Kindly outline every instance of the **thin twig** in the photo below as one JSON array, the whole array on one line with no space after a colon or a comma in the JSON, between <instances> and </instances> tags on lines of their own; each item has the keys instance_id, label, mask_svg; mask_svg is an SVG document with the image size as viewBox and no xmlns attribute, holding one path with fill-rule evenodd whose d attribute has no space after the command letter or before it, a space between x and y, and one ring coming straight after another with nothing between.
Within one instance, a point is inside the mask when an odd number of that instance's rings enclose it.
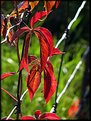
<instances>
[{"instance_id":1,"label":"thin twig","mask_svg":"<svg viewBox=\"0 0 91 121\"><path fill-rule=\"evenodd\" d=\"M86 1L83 1L81 5L78 9L76 13L74 18L72 19L67 28L69 31L70 29L73 24L77 19L81 11L84 7L84 6L86 3ZM57 43L55 47L57 48L60 44L65 38L67 33L65 31L61 38Z\"/></svg>"},{"instance_id":2,"label":"thin twig","mask_svg":"<svg viewBox=\"0 0 91 121\"><path fill-rule=\"evenodd\" d=\"M58 74L57 85L55 95L55 104L54 102L55 106L55 110L54 113L56 113L57 106L56 103L57 96L59 85L60 80L60 76L62 68L64 55L63 53L60 59L60 64ZM64 44L63 52L65 52L66 46L66 42L68 38L68 35L65 39Z\"/></svg>"},{"instance_id":3,"label":"thin twig","mask_svg":"<svg viewBox=\"0 0 91 121\"><path fill-rule=\"evenodd\" d=\"M13 100L17 102L17 99L11 94L6 90L3 88L0 89L2 90L12 98Z\"/></svg>"}]
</instances>

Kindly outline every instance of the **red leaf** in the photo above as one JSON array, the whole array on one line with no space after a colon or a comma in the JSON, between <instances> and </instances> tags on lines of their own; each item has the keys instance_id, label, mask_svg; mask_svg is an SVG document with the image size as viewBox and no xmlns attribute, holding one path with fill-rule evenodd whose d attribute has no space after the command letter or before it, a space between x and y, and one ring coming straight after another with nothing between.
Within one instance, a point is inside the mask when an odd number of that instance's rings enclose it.
<instances>
[{"instance_id":1,"label":"red leaf","mask_svg":"<svg viewBox=\"0 0 91 121\"><path fill-rule=\"evenodd\" d=\"M20 28L15 32L13 36L12 36L10 41L11 43L15 40L25 32L26 32L30 31L29 27L25 27L27 26Z\"/></svg>"},{"instance_id":2,"label":"red leaf","mask_svg":"<svg viewBox=\"0 0 91 121\"><path fill-rule=\"evenodd\" d=\"M46 101L47 104L48 102L52 96L56 89L57 84L56 79L54 75L52 64L49 62L47 62L47 66L45 67L44 74L44 97Z\"/></svg>"},{"instance_id":3,"label":"red leaf","mask_svg":"<svg viewBox=\"0 0 91 121\"><path fill-rule=\"evenodd\" d=\"M61 1L57 0L59 1L56 1L56 7L57 9Z\"/></svg>"},{"instance_id":4,"label":"red leaf","mask_svg":"<svg viewBox=\"0 0 91 121\"><path fill-rule=\"evenodd\" d=\"M54 1L44 1L44 5L45 9L47 12L48 14L56 3L56 6L55 6L57 9L60 3L60 0L56 0Z\"/></svg>"},{"instance_id":5,"label":"red leaf","mask_svg":"<svg viewBox=\"0 0 91 121\"><path fill-rule=\"evenodd\" d=\"M52 55L52 56L55 55L60 54L64 54L64 52L62 52L57 48L53 48Z\"/></svg>"},{"instance_id":6,"label":"red leaf","mask_svg":"<svg viewBox=\"0 0 91 121\"><path fill-rule=\"evenodd\" d=\"M28 57L28 65L26 62L25 58L23 58L20 64L19 70L22 70L24 67L27 71L28 73L28 66L32 63L33 66L36 62L37 65L38 61L36 56L31 56L33 55L29 56ZM35 62L35 60L36 60L36 61Z\"/></svg>"},{"instance_id":7,"label":"red leaf","mask_svg":"<svg viewBox=\"0 0 91 121\"><path fill-rule=\"evenodd\" d=\"M27 8L28 8L28 1L24 1L22 2L21 2L17 5L18 9L18 12L20 16L22 12ZM36 5L37 5L39 1L32 1L30 2L29 3L29 4L31 7L30 11L32 11ZM14 8L14 10L10 15L12 16L16 16L16 10Z\"/></svg>"},{"instance_id":8,"label":"red leaf","mask_svg":"<svg viewBox=\"0 0 91 121\"><path fill-rule=\"evenodd\" d=\"M40 69L38 65L34 65L30 71L30 74L29 72L28 76L26 80L29 93L30 99L31 101L32 99L34 95L34 94L38 88L41 81L41 76Z\"/></svg>"},{"instance_id":9,"label":"red leaf","mask_svg":"<svg viewBox=\"0 0 91 121\"><path fill-rule=\"evenodd\" d=\"M45 16L46 16L47 12L46 11L42 11L40 12L36 12L34 16L31 18L30 22L30 26L33 27L35 23L39 21L39 20Z\"/></svg>"},{"instance_id":10,"label":"red leaf","mask_svg":"<svg viewBox=\"0 0 91 121\"><path fill-rule=\"evenodd\" d=\"M28 73L28 50L30 43L30 33L31 32L27 33L25 40L26 40L25 43L24 54L22 60L20 64L19 70L23 69L24 67Z\"/></svg>"},{"instance_id":11,"label":"red leaf","mask_svg":"<svg viewBox=\"0 0 91 121\"><path fill-rule=\"evenodd\" d=\"M52 8L55 4L56 1L45 1L44 4L45 9L47 12L48 14L50 12Z\"/></svg>"},{"instance_id":12,"label":"red leaf","mask_svg":"<svg viewBox=\"0 0 91 121\"><path fill-rule=\"evenodd\" d=\"M33 55L29 56L28 57L28 64L32 62L38 58L35 56L31 56Z\"/></svg>"},{"instance_id":13,"label":"red leaf","mask_svg":"<svg viewBox=\"0 0 91 121\"><path fill-rule=\"evenodd\" d=\"M2 15L1 18L1 28L0 26L1 31L1 35L5 38L7 30L8 29L7 26L8 19L6 18Z\"/></svg>"},{"instance_id":14,"label":"red leaf","mask_svg":"<svg viewBox=\"0 0 91 121\"><path fill-rule=\"evenodd\" d=\"M41 69L42 71L45 67L49 53L49 49L47 44L44 39L41 35L37 33L38 37L40 40L40 56L41 62L40 60L41 65Z\"/></svg>"},{"instance_id":15,"label":"red leaf","mask_svg":"<svg viewBox=\"0 0 91 121\"><path fill-rule=\"evenodd\" d=\"M1 34L5 39L7 31L11 26L11 25L10 21L8 17L6 18L4 18L3 14L1 17ZM8 35L8 39L7 40L9 41L14 33L13 30L10 30L9 34Z\"/></svg>"},{"instance_id":16,"label":"red leaf","mask_svg":"<svg viewBox=\"0 0 91 121\"><path fill-rule=\"evenodd\" d=\"M28 56L28 65L31 66L38 64L40 64L40 63L39 59L35 56Z\"/></svg>"},{"instance_id":17,"label":"red leaf","mask_svg":"<svg viewBox=\"0 0 91 121\"><path fill-rule=\"evenodd\" d=\"M1 74L1 80L5 79L6 78L15 74L17 73L14 72L8 72L4 74Z\"/></svg>"},{"instance_id":18,"label":"red leaf","mask_svg":"<svg viewBox=\"0 0 91 121\"><path fill-rule=\"evenodd\" d=\"M28 73L28 65L24 57L23 57L19 67L19 70L22 70L24 67Z\"/></svg>"},{"instance_id":19,"label":"red leaf","mask_svg":"<svg viewBox=\"0 0 91 121\"><path fill-rule=\"evenodd\" d=\"M27 120L25 121L30 120L34 120L36 119L32 116L23 116L22 115L21 120Z\"/></svg>"},{"instance_id":20,"label":"red leaf","mask_svg":"<svg viewBox=\"0 0 91 121\"><path fill-rule=\"evenodd\" d=\"M51 32L47 29L43 27L37 27L36 30L38 30L42 35L46 42L49 47L50 54L52 52L53 46L53 38Z\"/></svg>"},{"instance_id":21,"label":"red leaf","mask_svg":"<svg viewBox=\"0 0 91 121\"><path fill-rule=\"evenodd\" d=\"M38 37L40 41L40 51L41 65L41 69L43 70L47 62L48 57L51 55L53 47L53 39L51 34L49 30L45 28L41 27L37 27L35 30L35 33Z\"/></svg>"},{"instance_id":22,"label":"red leaf","mask_svg":"<svg viewBox=\"0 0 91 121\"><path fill-rule=\"evenodd\" d=\"M33 10L35 6L40 2L36 0L34 1L29 2L29 4L31 7L31 12Z\"/></svg>"},{"instance_id":23,"label":"red leaf","mask_svg":"<svg viewBox=\"0 0 91 121\"><path fill-rule=\"evenodd\" d=\"M23 10L25 10L28 6L28 1L22 1L24 2L20 2L18 6L17 4L18 10L19 16L21 14ZM12 13L9 15L13 16L16 16L16 10L14 9Z\"/></svg>"},{"instance_id":24,"label":"red leaf","mask_svg":"<svg viewBox=\"0 0 91 121\"><path fill-rule=\"evenodd\" d=\"M60 118L54 113L47 113L49 112L42 114L39 118L40 120L44 119L45 120L60 120Z\"/></svg>"},{"instance_id":25,"label":"red leaf","mask_svg":"<svg viewBox=\"0 0 91 121\"><path fill-rule=\"evenodd\" d=\"M38 120L39 115L40 117L41 111L40 110L36 110L35 112L35 116Z\"/></svg>"},{"instance_id":26,"label":"red leaf","mask_svg":"<svg viewBox=\"0 0 91 121\"><path fill-rule=\"evenodd\" d=\"M51 113L47 112L43 114L42 114L40 110L36 110L38 111L35 111L35 118L32 116L23 116L22 115L21 120L38 120L36 119L41 120L60 120L60 119L55 113Z\"/></svg>"},{"instance_id":27,"label":"red leaf","mask_svg":"<svg viewBox=\"0 0 91 121\"><path fill-rule=\"evenodd\" d=\"M68 111L68 116L70 117L74 117L78 111L79 110L79 106L80 100L78 99L74 101L70 107Z\"/></svg>"}]
</instances>

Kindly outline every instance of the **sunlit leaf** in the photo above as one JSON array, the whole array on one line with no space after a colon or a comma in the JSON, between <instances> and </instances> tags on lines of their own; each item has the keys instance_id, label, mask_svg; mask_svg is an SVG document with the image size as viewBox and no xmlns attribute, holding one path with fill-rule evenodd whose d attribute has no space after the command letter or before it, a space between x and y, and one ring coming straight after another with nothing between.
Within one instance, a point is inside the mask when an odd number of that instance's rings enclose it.
<instances>
[{"instance_id":1,"label":"sunlit leaf","mask_svg":"<svg viewBox=\"0 0 91 121\"><path fill-rule=\"evenodd\" d=\"M2 80L6 78L15 74L17 73L14 72L6 72L8 73L1 74L1 80Z\"/></svg>"},{"instance_id":2,"label":"sunlit leaf","mask_svg":"<svg viewBox=\"0 0 91 121\"><path fill-rule=\"evenodd\" d=\"M21 120L27 120L25 121L30 120L34 120L36 119L32 116L23 116L22 115Z\"/></svg>"},{"instance_id":3,"label":"sunlit leaf","mask_svg":"<svg viewBox=\"0 0 91 121\"><path fill-rule=\"evenodd\" d=\"M41 69L42 71L45 67L49 53L49 49L47 44L44 38L45 37L43 37L38 33L36 33L40 41L40 53L41 65Z\"/></svg>"},{"instance_id":4,"label":"sunlit leaf","mask_svg":"<svg viewBox=\"0 0 91 121\"><path fill-rule=\"evenodd\" d=\"M55 1L44 1L44 7L47 12L48 13L49 13L55 4Z\"/></svg>"},{"instance_id":5,"label":"sunlit leaf","mask_svg":"<svg viewBox=\"0 0 91 121\"><path fill-rule=\"evenodd\" d=\"M52 55L53 57L53 55L64 54L64 52L62 52L57 48L53 48L51 56Z\"/></svg>"},{"instance_id":6,"label":"sunlit leaf","mask_svg":"<svg viewBox=\"0 0 91 121\"><path fill-rule=\"evenodd\" d=\"M43 113L39 110L36 110L34 116L35 114L35 118L39 119L37 118Z\"/></svg>"},{"instance_id":7,"label":"sunlit leaf","mask_svg":"<svg viewBox=\"0 0 91 121\"><path fill-rule=\"evenodd\" d=\"M24 1L22 2L21 2L17 5L18 9L19 16L28 6L28 1ZM10 16L18 16L16 14L16 10L14 9L12 13L11 12Z\"/></svg>"},{"instance_id":8,"label":"sunlit leaf","mask_svg":"<svg viewBox=\"0 0 91 121\"><path fill-rule=\"evenodd\" d=\"M5 39L7 31L11 26L11 25L10 21L8 17L7 18L3 17L3 16L2 14L1 21L1 34ZM11 41L10 40L14 33L13 30L10 30L10 31L8 35L7 41Z\"/></svg>"},{"instance_id":9,"label":"sunlit leaf","mask_svg":"<svg viewBox=\"0 0 91 121\"><path fill-rule=\"evenodd\" d=\"M29 56L28 57L28 64L32 62L37 59L37 57L32 55L31 55Z\"/></svg>"},{"instance_id":10,"label":"sunlit leaf","mask_svg":"<svg viewBox=\"0 0 91 121\"><path fill-rule=\"evenodd\" d=\"M22 1L24 2L20 2L17 6L18 8L18 12L20 16L21 14L24 10L26 10L27 7L28 9L28 1ZM36 5L37 5L39 1L30 1L29 3L30 7L30 11L32 11ZM10 16L17 16L15 8L12 13L11 12Z\"/></svg>"},{"instance_id":11,"label":"sunlit leaf","mask_svg":"<svg viewBox=\"0 0 91 121\"><path fill-rule=\"evenodd\" d=\"M40 120L44 119L42 120L60 120L60 119L55 113L51 113L47 112L43 114L39 117Z\"/></svg>"},{"instance_id":12,"label":"sunlit leaf","mask_svg":"<svg viewBox=\"0 0 91 121\"><path fill-rule=\"evenodd\" d=\"M27 26L20 28L14 33L14 34L11 38L10 43L11 41L11 43L24 33L30 31L29 27L25 27Z\"/></svg>"},{"instance_id":13,"label":"sunlit leaf","mask_svg":"<svg viewBox=\"0 0 91 121\"><path fill-rule=\"evenodd\" d=\"M35 30L35 34L36 34L40 41L40 51L41 65L41 69L43 70L47 62L48 56L50 56L52 52L53 46L53 39L51 34L49 30L45 28L41 27L37 27Z\"/></svg>"},{"instance_id":14,"label":"sunlit leaf","mask_svg":"<svg viewBox=\"0 0 91 121\"><path fill-rule=\"evenodd\" d=\"M54 6L55 4L55 8L59 8L58 7L60 3L60 0L48 1L44 0L44 7L48 14L50 12Z\"/></svg>"},{"instance_id":15,"label":"sunlit leaf","mask_svg":"<svg viewBox=\"0 0 91 121\"><path fill-rule=\"evenodd\" d=\"M56 0L56 8L58 8L61 2L61 0Z\"/></svg>"},{"instance_id":16,"label":"sunlit leaf","mask_svg":"<svg viewBox=\"0 0 91 121\"><path fill-rule=\"evenodd\" d=\"M35 56L31 56L33 55L29 56L28 57L28 65L32 67L33 65L38 64L40 65L40 63L39 59Z\"/></svg>"},{"instance_id":17,"label":"sunlit leaf","mask_svg":"<svg viewBox=\"0 0 91 121\"><path fill-rule=\"evenodd\" d=\"M56 79L54 75L52 64L49 62L47 62L47 66L45 67L44 74L44 97L46 101L46 104L48 102L54 93L56 89L57 84Z\"/></svg>"},{"instance_id":18,"label":"sunlit leaf","mask_svg":"<svg viewBox=\"0 0 91 121\"><path fill-rule=\"evenodd\" d=\"M23 69L24 67L28 73L28 51L30 43L30 38L31 34L32 33L28 32L25 39L25 45L23 57L20 64L19 70Z\"/></svg>"},{"instance_id":19,"label":"sunlit leaf","mask_svg":"<svg viewBox=\"0 0 91 121\"><path fill-rule=\"evenodd\" d=\"M31 101L33 97L40 84L41 80L41 76L40 69L38 65L34 65L30 71L30 74L29 72L28 76L26 80L29 94L30 98Z\"/></svg>"},{"instance_id":20,"label":"sunlit leaf","mask_svg":"<svg viewBox=\"0 0 91 121\"><path fill-rule=\"evenodd\" d=\"M70 117L74 117L78 111L79 110L79 106L80 100L78 99L74 101L68 110L68 116Z\"/></svg>"},{"instance_id":21,"label":"sunlit leaf","mask_svg":"<svg viewBox=\"0 0 91 121\"><path fill-rule=\"evenodd\" d=\"M29 3L31 7L31 12L33 10L35 6L39 3L39 0L35 0L37 1L33 1L29 2Z\"/></svg>"},{"instance_id":22,"label":"sunlit leaf","mask_svg":"<svg viewBox=\"0 0 91 121\"><path fill-rule=\"evenodd\" d=\"M24 67L28 73L28 65L25 58L23 57L20 63L19 70L19 71L23 69Z\"/></svg>"},{"instance_id":23,"label":"sunlit leaf","mask_svg":"<svg viewBox=\"0 0 91 121\"><path fill-rule=\"evenodd\" d=\"M50 54L52 52L53 46L53 38L51 33L47 28L41 27L40 27L35 28L39 31L41 31L39 32L43 34L42 35L49 47Z\"/></svg>"},{"instance_id":24,"label":"sunlit leaf","mask_svg":"<svg viewBox=\"0 0 91 121\"><path fill-rule=\"evenodd\" d=\"M46 11L42 11L40 12L36 12L34 16L31 18L30 22L30 26L33 27L36 22L37 22L45 16L46 16L47 12Z\"/></svg>"},{"instance_id":25,"label":"sunlit leaf","mask_svg":"<svg viewBox=\"0 0 91 121\"><path fill-rule=\"evenodd\" d=\"M54 113L47 112L42 114L40 110L36 110L34 116L35 114L35 117L31 116L23 116L22 115L21 120L60 120L60 118Z\"/></svg>"},{"instance_id":26,"label":"sunlit leaf","mask_svg":"<svg viewBox=\"0 0 91 121\"><path fill-rule=\"evenodd\" d=\"M1 35L5 38L5 37L7 30L7 20L8 22L7 17L6 19L2 13L1 18L1 29L0 27L1 31Z\"/></svg>"}]
</instances>

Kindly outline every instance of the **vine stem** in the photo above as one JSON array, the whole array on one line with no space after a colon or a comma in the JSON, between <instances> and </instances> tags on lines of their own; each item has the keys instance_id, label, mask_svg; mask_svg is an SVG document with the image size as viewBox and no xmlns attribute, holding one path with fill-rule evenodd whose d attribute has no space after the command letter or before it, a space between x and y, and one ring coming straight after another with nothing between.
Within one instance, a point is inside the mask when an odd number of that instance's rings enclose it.
<instances>
[{"instance_id":1,"label":"vine stem","mask_svg":"<svg viewBox=\"0 0 91 121\"><path fill-rule=\"evenodd\" d=\"M56 104L60 103L59 102L59 101L63 95L66 91L68 87L75 75L77 71L80 67L83 61L86 57L90 50L90 49L89 45L86 49L86 50L83 55L81 59L76 66L74 70L70 76L65 86L62 91L58 96L56 100ZM55 111L55 106L53 106L50 112L51 112L51 113Z\"/></svg>"},{"instance_id":2,"label":"vine stem","mask_svg":"<svg viewBox=\"0 0 91 121\"><path fill-rule=\"evenodd\" d=\"M18 99L17 106L17 121L19 119L21 112L21 104L20 97L21 91L20 93L21 90L22 85L21 87L21 85L22 81L21 83L22 79L22 69L19 73L18 83L17 92L17 101Z\"/></svg>"},{"instance_id":3,"label":"vine stem","mask_svg":"<svg viewBox=\"0 0 91 121\"><path fill-rule=\"evenodd\" d=\"M22 69L19 73L18 81L17 94L17 101L18 99L17 106L17 113L16 111L17 117L17 121L19 119L21 112L21 103L20 98L22 91ZM21 62L20 58L19 49L19 38L18 36L16 43L16 47L17 55L19 64L20 66L20 60ZM15 6L17 18L17 23L19 20L19 16L18 9L17 5L18 1L15 1L15 5L14 3ZM25 48L22 48L22 52L21 59L22 59L24 51L23 49ZM17 27L17 30L19 27L21 26Z\"/></svg>"},{"instance_id":4,"label":"vine stem","mask_svg":"<svg viewBox=\"0 0 91 121\"><path fill-rule=\"evenodd\" d=\"M21 109L20 105L21 107L21 102L20 98L22 90L22 70L20 70L19 75L18 81L17 94L18 103L17 104L17 119L19 119L19 114L21 114ZM24 39L22 50L21 61L22 59L24 54L24 50L26 38L27 33L26 32Z\"/></svg>"},{"instance_id":5,"label":"vine stem","mask_svg":"<svg viewBox=\"0 0 91 121\"><path fill-rule=\"evenodd\" d=\"M64 54L62 54L61 59L59 70L58 75L57 85L56 89L55 98L55 108L54 113L56 113L57 106L56 103L57 96L59 84L60 76L61 71L62 67ZM65 51L66 44L66 40L65 40L63 52Z\"/></svg>"}]
</instances>

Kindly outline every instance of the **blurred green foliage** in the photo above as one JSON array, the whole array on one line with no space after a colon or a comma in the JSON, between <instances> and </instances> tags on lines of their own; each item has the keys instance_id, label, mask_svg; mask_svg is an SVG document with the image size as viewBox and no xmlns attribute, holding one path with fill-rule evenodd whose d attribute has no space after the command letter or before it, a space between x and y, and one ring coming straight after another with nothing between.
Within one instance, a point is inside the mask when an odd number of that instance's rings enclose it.
<instances>
[{"instance_id":1,"label":"blurred green foliage","mask_svg":"<svg viewBox=\"0 0 91 121\"><path fill-rule=\"evenodd\" d=\"M89 2L87 2L85 6L77 20L73 25L70 31L69 32L69 38L67 42L66 52L65 52L62 69L60 76L59 88L58 93L60 93L63 89L66 83L74 69L77 64L80 60L86 48L89 44ZM73 18L77 10L81 3L81 2L76 1L66 2L62 1L58 9L53 11L48 17L42 26L46 27L47 28L52 32L54 40L54 44L56 45L57 41L60 39L66 28L68 24ZM61 98L57 108L57 115L62 119L70 119L70 117L68 117L68 110L72 103L74 99L80 99L82 86L83 77L85 66L84 61L80 68L77 72L73 80L69 86L65 94ZM43 85L44 81L42 76L41 84L38 89L33 98L32 101L30 101L28 92L25 96L22 103L22 115L34 115L35 110L40 110L43 112L49 112L51 109L55 99L55 93L52 97L50 101L46 104L42 94L41 92L43 89ZM15 47L10 45L6 43L3 43L1 47L1 73L10 72L16 72L18 69L18 63L16 51ZM5 92L1 91L1 117L3 117L7 116L15 105L16 104ZM1 83L1 87L2 87L7 90L16 97L17 87L18 74L17 74L3 80ZM30 47L29 54L35 55L39 57L40 48L38 39L34 36L33 35ZM53 56L51 59L54 68L54 72L57 79L58 78L58 74L61 57L60 55L56 55L58 56ZM6 14L4 15L10 14L14 7L11 1L7 1L2 4L1 9L2 13ZM23 93L27 88L26 83L26 79L27 73L24 69L23 74ZM23 39L20 39L19 43L20 53L22 48ZM64 42L62 42L59 47L61 51L63 50ZM13 114L12 117L16 118L16 114ZM69 11L67 11L68 7L68 3L69 5ZM0 39L3 40L3 38Z\"/></svg>"}]
</instances>

